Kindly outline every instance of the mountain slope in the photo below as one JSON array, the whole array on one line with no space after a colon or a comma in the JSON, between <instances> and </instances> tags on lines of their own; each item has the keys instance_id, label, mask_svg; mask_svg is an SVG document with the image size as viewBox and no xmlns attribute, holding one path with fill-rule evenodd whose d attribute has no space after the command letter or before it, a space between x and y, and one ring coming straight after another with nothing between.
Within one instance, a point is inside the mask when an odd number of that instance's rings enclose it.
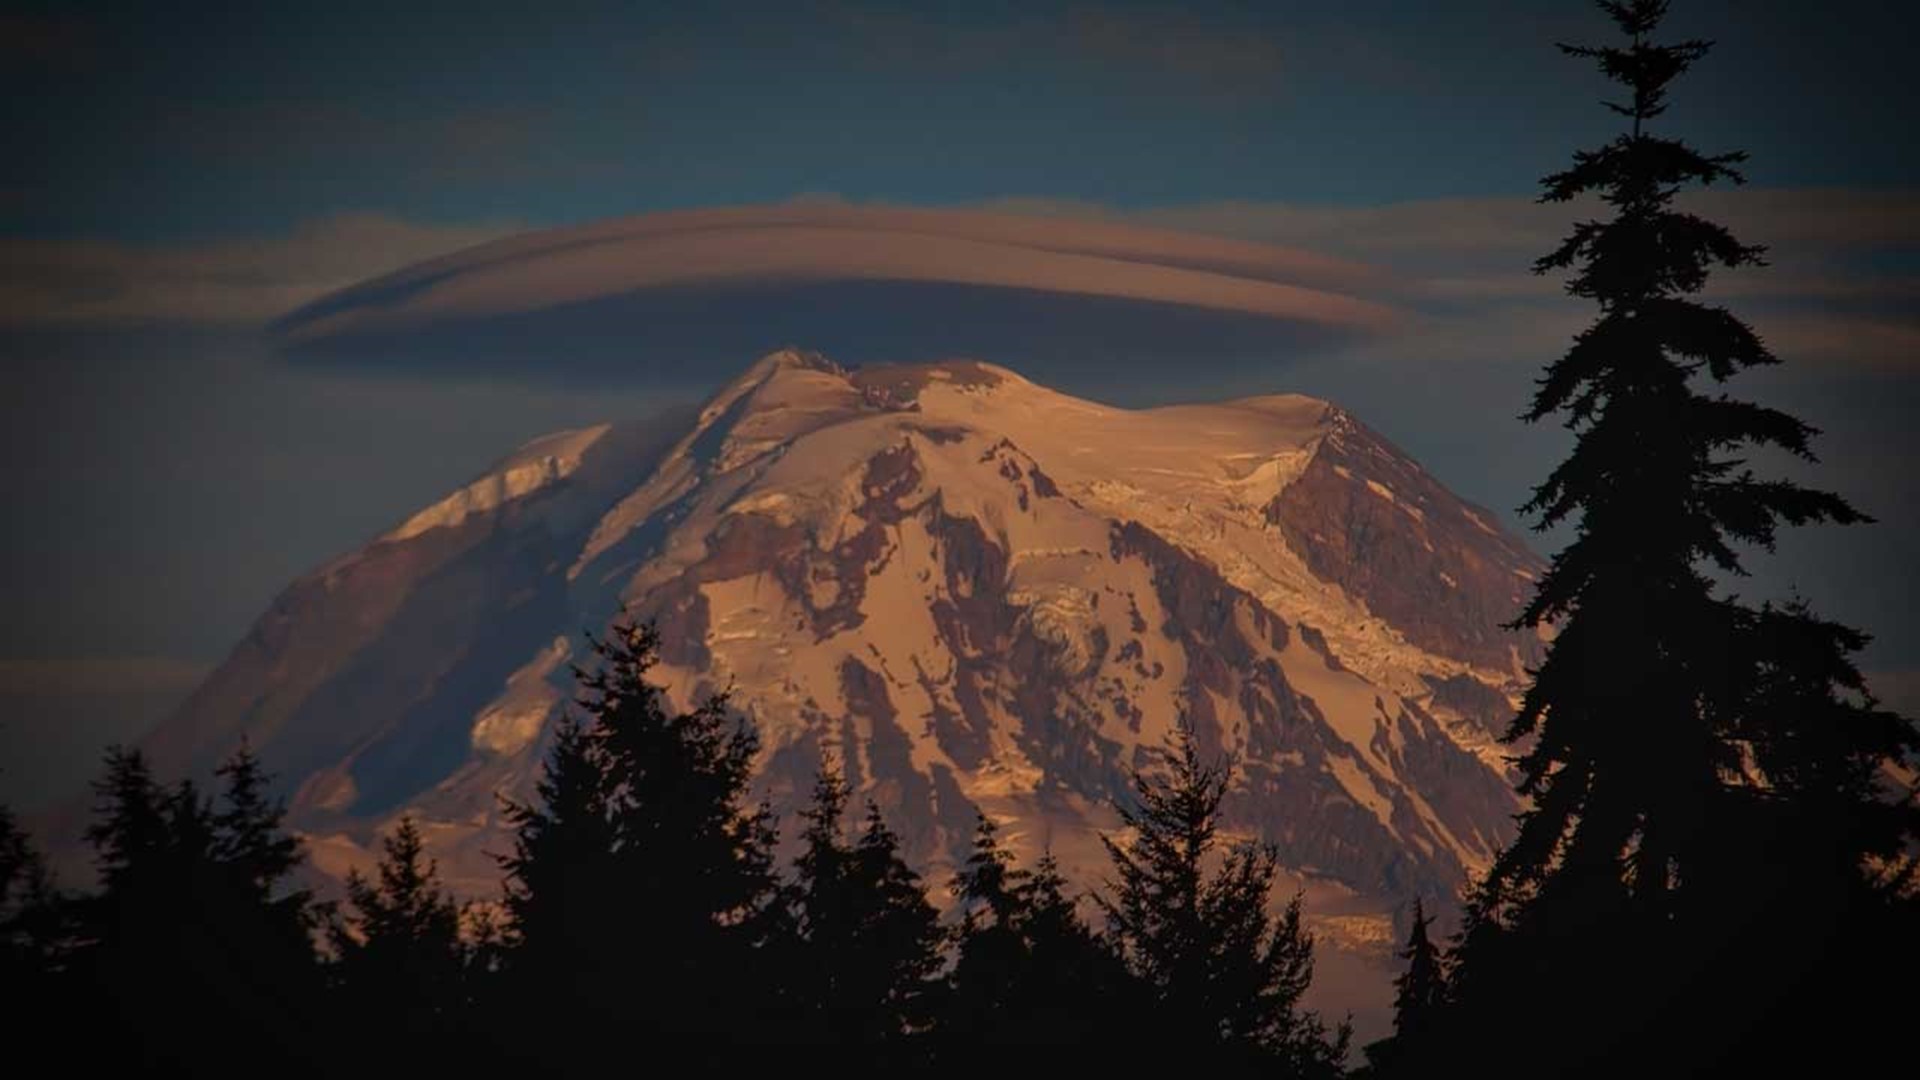
<instances>
[{"instance_id":1,"label":"mountain slope","mask_svg":"<svg viewBox=\"0 0 1920 1080\"><path fill-rule=\"evenodd\" d=\"M460 886L484 895L498 876L488 853L504 850L498 795L526 797L585 641L623 606L664 630L663 681L679 703L724 687L763 733L762 786L778 807L796 804L826 749L899 828L914 858L942 874L964 848L976 808L1003 820L1016 849L1050 848L1089 885L1105 873L1097 833L1114 825L1111 802L1183 715L1213 752L1237 754L1242 774L1231 801L1234 828L1279 844L1285 864L1327 897L1335 937L1379 938L1385 912L1414 894L1446 899L1493 854L1517 808L1488 734L1540 642L1501 629L1540 562L1482 511L1454 497L1396 448L1333 405L1297 395L1131 411L1066 397L983 362L847 370L791 350L764 358L693 415L635 430L609 426L540 439L374 543L297 581L149 746L164 769L207 768L243 731L296 789L292 813L328 869L360 858L373 830L411 809Z\"/></svg>"}]
</instances>

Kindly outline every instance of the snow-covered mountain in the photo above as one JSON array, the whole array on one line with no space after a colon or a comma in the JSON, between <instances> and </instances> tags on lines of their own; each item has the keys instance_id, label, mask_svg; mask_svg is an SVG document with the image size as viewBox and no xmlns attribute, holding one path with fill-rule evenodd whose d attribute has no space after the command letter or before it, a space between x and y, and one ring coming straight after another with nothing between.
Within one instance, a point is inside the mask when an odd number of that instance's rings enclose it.
<instances>
[{"instance_id":1,"label":"snow-covered mountain","mask_svg":"<svg viewBox=\"0 0 1920 1080\"><path fill-rule=\"evenodd\" d=\"M245 735L296 789L291 812L325 870L361 860L374 832L406 810L423 820L443 865L467 892L491 894L505 841L498 794L527 797L585 642L624 605L664 630L662 678L680 704L724 687L764 737L763 785L778 806L804 798L824 746L834 749L857 787L880 804L922 864L944 877L983 809L1029 854L1048 846L1089 885L1107 869L1097 841L1132 768L1186 715L1210 750L1238 755L1234 827L1276 842L1336 941L1380 942L1388 914L1412 895L1449 896L1493 854L1517 807L1492 740L1539 639L1501 629L1542 564L1487 513L1455 497L1387 441L1330 403L1294 395L1131 411L1068 397L978 361L845 370L819 356L789 351L765 357L694 414L637 427L612 425L542 437L377 540L295 582L148 747L164 770L204 769Z\"/></svg>"}]
</instances>

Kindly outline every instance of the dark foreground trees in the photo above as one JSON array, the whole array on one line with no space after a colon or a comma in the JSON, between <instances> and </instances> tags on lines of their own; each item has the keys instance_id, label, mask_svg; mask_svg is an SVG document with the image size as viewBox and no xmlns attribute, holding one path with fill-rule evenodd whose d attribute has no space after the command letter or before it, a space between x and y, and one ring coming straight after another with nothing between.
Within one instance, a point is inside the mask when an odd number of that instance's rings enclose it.
<instances>
[{"instance_id":1,"label":"dark foreground trees","mask_svg":"<svg viewBox=\"0 0 1920 1080\"><path fill-rule=\"evenodd\" d=\"M56 1034L73 1041L68 1050L85 1068L172 1075L224 1076L260 1072L300 1076L318 1071L305 1049L312 1026L325 1007L313 938L318 918L309 894L289 881L302 856L298 844L281 826L282 809L265 796L266 777L245 745L220 770L222 798L208 801L190 780L162 787L137 751L113 751L98 785L95 822L88 834L101 872L100 892L67 900L50 981L63 1008Z\"/></svg>"},{"instance_id":2,"label":"dark foreground trees","mask_svg":"<svg viewBox=\"0 0 1920 1080\"><path fill-rule=\"evenodd\" d=\"M1403 967L1394 980L1394 1027L1391 1036L1364 1047L1368 1063L1375 1072L1388 1075L1424 1067L1419 1054L1438 1037L1444 1018L1448 989L1444 958L1440 944L1433 936L1433 917L1427 914L1422 902L1416 899L1411 916L1411 926L1406 944L1395 954Z\"/></svg>"},{"instance_id":3,"label":"dark foreground trees","mask_svg":"<svg viewBox=\"0 0 1920 1080\"><path fill-rule=\"evenodd\" d=\"M137 751L110 754L91 831L102 881L95 893L56 894L20 831L0 815L0 944L27 1031L93 1070L165 1076L411 1074L434 1070L587 1076L653 1064L696 1075L793 1066L796 1048L840 1073L977 1073L1013 1062L1121 1073L1151 1065L1205 1068L1211 1075L1320 1076L1337 1072L1347 1039L1299 1007L1313 965L1297 899L1276 916L1271 895L1277 868L1270 849L1217 839L1226 767L1203 762L1187 731L1138 780L1137 802L1122 809L1131 832L1111 845L1117 879L1104 932L1090 926L1051 855L1021 866L984 816L951 889L959 911L945 921L874 803L849 822L850 792L828 758L805 811L790 874L776 873L772 820L746 797L755 738L718 697L679 713L646 681L659 641L650 628L622 622L596 648L596 667L579 673L582 714L557 727L534 801L510 809L517 826L501 904L458 906L440 881L420 826L404 817L384 837L372 872L349 875L343 904L320 904L294 880L303 856L255 756L244 747L218 773L220 797L208 800L191 781L162 785Z\"/></svg>"},{"instance_id":4,"label":"dark foreground trees","mask_svg":"<svg viewBox=\"0 0 1920 1080\"><path fill-rule=\"evenodd\" d=\"M1131 1043L1148 1020L1147 998L1114 950L1080 918L1072 893L1051 854L1043 855L1032 869L1021 867L999 840L999 830L989 817L978 817L972 850L950 886L961 911L946 1004L938 1026L941 1060L957 1066L989 1067L1016 1047L1072 1053L1089 1067L1139 1062Z\"/></svg>"},{"instance_id":5,"label":"dark foreground trees","mask_svg":"<svg viewBox=\"0 0 1920 1080\"><path fill-rule=\"evenodd\" d=\"M1892 786L1890 769L1917 748L1912 725L1874 705L1850 659L1865 639L1798 604L1753 608L1715 582L1742 574L1741 549L1770 547L1779 526L1865 520L1840 497L1756 473L1746 458L1768 448L1811 461L1812 428L1784 412L1731 398L1714 386L1776 358L1746 323L1699 298L1713 269L1760 266L1764 252L1675 203L1684 188L1740 180L1741 153L1705 154L1657 130L1671 82L1708 51L1705 41L1656 42L1667 4L1658 0L1601 3L1624 39L1611 47L1562 47L1597 64L1624 92L1613 108L1629 129L1545 180L1544 202L1598 199L1604 218L1583 221L1535 269L1570 272L1566 291L1598 306L1598 318L1540 380L1528 421L1560 417L1577 440L1528 505L1543 528L1572 522L1575 538L1554 560L1518 625L1557 631L1510 732L1531 807L1470 904L1449 1016L1425 1042L1423 1068L1456 1066L1498 1044L1507 1059L1552 1072L1701 1072L1780 1063L1799 1051L1817 1052L1829 1069L1885 1038L1892 1007L1875 978L1881 970L1913 970L1914 903L1893 878L1916 834L1915 804Z\"/></svg>"},{"instance_id":6,"label":"dark foreground trees","mask_svg":"<svg viewBox=\"0 0 1920 1080\"><path fill-rule=\"evenodd\" d=\"M1196 1064L1270 1068L1290 1076L1338 1075L1341 1071L1351 1032L1343 1025L1334 1031L1300 1005L1312 975L1312 939L1302 926L1300 897L1296 896L1277 920L1269 908L1279 864L1273 847L1250 841L1224 846L1220 838L1221 808L1232 778L1229 766L1203 761L1193 732L1182 725L1169 749L1165 774L1135 773L1136 802L1120 804L1127 833L1104 840L1118 876L1109 896L1100 897L1118 950L1150 1001L1156 1035Z\"/></svg>"},{"instance_id":7,"label":"dark foreground trees","mask_svg":"<svg viewBox=\"0 0 1920 1080\"><path fill-rule=\"evenodd\" d=\"M802 815L804 826L791 892L792 933L771 952L782 990L777 1026L788 1041L856 1047L864 1060L893 1067L926 1066L928 1046L918 1036L931 1029L942 990L936 978L945 937L920 879L901 858L898 840L874 805L869 804L857 840L846 837L847 786L829 761L818 775L812 800Z\"/></svg>"},{"instance_id":8,"label":"dark foreground trees","mask_svg":"<svg viewBox=\"0 0 1920 1080\"><path fill-rule=\"evenodd\" d=\"M345 882L346 909L329 923L327 937L334 958L329 973L336 1000L334 1017L361 1040L384 1049L376 1060L415 1068L450 1064L463 1058L478 1034L475 1021L488 959L487 942L462 933L462 910L439 882L436 865L425 853L422 835L411 817L404 817L382 843L382 855L371 879L354 870Z\"/></svg>"},{"instance_id":9,"label":"dark foreground trees","mask_svg":"<svg viewBox=\"0 0 1920 1080\"><path fill-rule=\"evenodd\" d=\"M596 667L578 673L585 722L567 719L557 733L535 803L509 808L516 830L515 850L505 858L507 931L511 939L498 1006L527 1040L507 1051L517 1059L560 1060L582 1068L623 1059L635 1038L670 1038L727 1057L726 1034L747 1029L740 1017L772 1009L774 988L755 978L757 949L783 928L770 815L747 802L756 742L752 728L731 718L724 696L711 697L689 712L674 712L646 676L657 659L658 636L651 627L622 621L594 645ZM551 1042L540 1033L563 1030L574 1036Z\"/></svg>"},{"instance_id":10,"label":"dark foreground trees","mask_svg":"<svg viewBox=\"0 0 1920 1080\"><path fill-rule=\"evenodd\" d=\"M57 1011L52 974L56 967L58 943L63 939L63 914L42 856L8 807L0 804L0 999L18 1003L13 1018L27 1031L44 1030Z\"/></svg>"}]
</instances>

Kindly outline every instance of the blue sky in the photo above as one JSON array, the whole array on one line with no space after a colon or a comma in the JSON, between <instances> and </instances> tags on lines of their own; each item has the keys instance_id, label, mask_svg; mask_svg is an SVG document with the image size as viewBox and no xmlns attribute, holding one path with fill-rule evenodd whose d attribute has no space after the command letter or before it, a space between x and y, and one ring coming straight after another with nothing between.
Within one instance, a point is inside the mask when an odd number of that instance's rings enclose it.
<instances>
[{"instance_id":1,"label":"blue sky","mask_svg":"<svg viewBox=\"0 0 1920 1080\"><path fill-rule=\"evenodd\" d=\"M1058 374L1063 389L1133 403L1294 390L1333 396L1412 451L1452 487L1508 516L1562 448L1557 433L1515 424L1531 378L1587 314L1524 272L1572 212L1529 205L1538 177L1614 132L1601 78L1551 45L1605 35L1605 20L1586 3L1361 2L1342 4L646 4L438 5L7 4L0 24L0 363L14 389L0 405L1 496L17 516L0 547L9 618L0 631L0 743L29 768L0 775L0 798L37 799L81 773L103 740L134 735L184 694L292 577L386 528L528 437L697 395L700 379L655 385L544 357L540 368L313 365L290 361L261 329L288 310L366 278L508 233L652 211L751 204L958 207L1187 230L1316 252L1380 271L1373 298L1410 314L1406 330L1328 349ZM1880 636L1867 660L1888 695L1920 706L1914 469L1920 254L1911 6L1847 0L1809 6L1676 0L1670 31L1718 41L1662 122L1709 150L1747 149L1754 189L1710 204L1751 238L1775 245L1776 265L1725 294L1790 360L1735 390L1803 413L1829 431L1820 482L1845 490L1884 522L1842 537L1791 538L1749 590L1803 593Z\"/></svg>"},{"instance_id":2,"label":"blue sky","mask_svg":"<svg viewBox=\"0 0 1920 1080\"><path fill-rule=\"evenodd\" d=\"M162 242L270 232L341 210L380 211L417 221L558 223L651 209L768 201L819 190L861 200L943 203L1014 194L1083 199L1126 207L1235 198L1355 203L1528 191L1537 174L1608 130L1597 76L1547 46L1600 30L1601 19L1583 3L1111 4L886 5L828 0L772 5L522 4L26 5L8 17L5 200L0 226L10 233ZM1773 185L1904 185L1914 170L1911 79L1903 52L1915 19L1908 6L1848 0L1819 6L1694 1L1677 4L1672 29L1717 38L1721 48L1679 95L1671 120L1703 141L1749 148Z\"/></svg>"}]
</instances>

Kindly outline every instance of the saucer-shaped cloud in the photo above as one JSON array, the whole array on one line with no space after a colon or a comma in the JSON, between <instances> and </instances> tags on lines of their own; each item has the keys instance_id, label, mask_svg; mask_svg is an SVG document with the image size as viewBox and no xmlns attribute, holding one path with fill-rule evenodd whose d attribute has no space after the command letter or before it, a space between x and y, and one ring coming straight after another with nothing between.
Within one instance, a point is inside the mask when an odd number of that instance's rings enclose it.
<instances>
[{"instance_id":1,"label":"saucer-shaped cloud","mask_svg":"<svg viewBox=\"0 0 1920 1080\"><path fill-rule=\"evenodd\" d=\"M776 206L660 213L506 238L408 268L321 299L281 319L276 328L296 357L415 368L606 369L670 376L795 341L853 359L912 359L966 351L1050 368L1059 360L1133 354L1148 346L1180 356L1254 355L1291 343L1365 334L1396 320L1393 308L1364 297L1382 278L1365 266L1289 248L1129 225L984 213L797 203Z\"/></svg>"}]
</instances>

